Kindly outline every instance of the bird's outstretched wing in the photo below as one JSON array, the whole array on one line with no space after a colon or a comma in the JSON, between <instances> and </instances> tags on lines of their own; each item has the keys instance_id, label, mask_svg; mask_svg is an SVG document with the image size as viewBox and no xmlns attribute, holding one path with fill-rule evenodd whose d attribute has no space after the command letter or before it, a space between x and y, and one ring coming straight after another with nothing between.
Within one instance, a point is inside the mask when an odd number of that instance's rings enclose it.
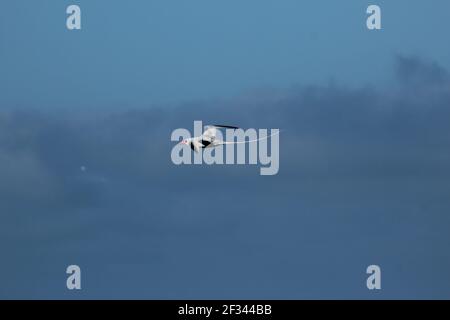
<instances>
[{"instance_id":1,"label":"bird's outstretched wing","mask_svg":"<svg viewBox=\"0 0 450 320\"><path fill-rule=\"evenodd\" d=\"M210 141L210 142L214 140L215 140L216 134L216 127L212 126L207 126L205 131L203 132L202 137L203 140Z\"/></svg>"},{"instance_id":2,"label":"bird's outstretched wing","mask_svg":"<svg viewBox=\"0 0 450 320\"><path fill-rule=\"evenodd\" d=\"M225 125L213 125L213 127L220 128L224 128L235 129L239 129L238 127Z\"/></svg>"},{"instance_id":3,"label":"bird's outstretched wing","mask_svg":"<svg viewBox=\"0 0 450 320\"><path fill-rule=\"evenodd\" d=\"M215 140L216 136L217 128L223 128L234 129L238 129L238 127L222 125L209 125L204 127L207 129L203 132L202 137L203 140L209 141L211 142Z\"/></svg>"}]
</instances>

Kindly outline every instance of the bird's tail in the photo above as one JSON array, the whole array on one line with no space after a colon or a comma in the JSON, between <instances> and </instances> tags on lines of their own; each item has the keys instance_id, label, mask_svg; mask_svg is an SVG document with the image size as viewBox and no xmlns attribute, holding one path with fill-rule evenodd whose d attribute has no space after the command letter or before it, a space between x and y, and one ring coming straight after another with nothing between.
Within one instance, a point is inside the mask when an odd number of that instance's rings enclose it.
<instances>
[{"instance_id":1,"label":"bird's tail","mask_svg":"<svg viewBox=\"0 0 450 320\"><path fill-rule=\"evenodd\" d=\"M260 138L247 141L221 141L222 144L238 144L247 143L256 142L258 141L267 139L273 136L278 135L281 131L282 130L277 130L276 132L270 135Z\"/></svg>"}]
</instances>

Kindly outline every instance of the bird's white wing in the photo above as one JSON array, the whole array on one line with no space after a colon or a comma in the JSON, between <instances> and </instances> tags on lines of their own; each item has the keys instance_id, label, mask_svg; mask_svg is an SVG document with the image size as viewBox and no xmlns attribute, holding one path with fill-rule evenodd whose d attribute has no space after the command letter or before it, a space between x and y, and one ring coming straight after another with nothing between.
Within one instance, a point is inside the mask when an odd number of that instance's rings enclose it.
<instances>
[{"instance_id":1,"label":"bird's white wing","mask_svg":"<svg viewBox=\"0 0 450 320\"><path fill-rule=\"evenodd\" d=\"M216 132L217 130L215 126L207 126L205 131L203 132L202 137L205 140L210 141L214 141L216 137Z\"/></svg>"},{"instance_id":2,"label":"bird's white wing","mask_svg":"<svg viewBox=\"0 0 450 320\"><path fill-rule=\"evenodd\" d=\"M233 129L240 129L237 127L225 125L209 125L205 127L207 129L203 132L202 136L203 140L206 140L212 142L216 139L216 133L218 128Z\"/></svg>"}]
</instances>

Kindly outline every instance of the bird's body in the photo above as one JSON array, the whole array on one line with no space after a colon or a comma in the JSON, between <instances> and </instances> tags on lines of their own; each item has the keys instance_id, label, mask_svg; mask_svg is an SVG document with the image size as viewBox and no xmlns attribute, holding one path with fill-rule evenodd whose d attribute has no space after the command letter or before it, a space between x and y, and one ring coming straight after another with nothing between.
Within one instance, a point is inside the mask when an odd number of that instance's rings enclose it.
<instances>
[{"instance_id":1,"label":"bird's body","mask_svg":"<svg viewBox=\"0 0 450 320\"><path fill-rule=\"evenodd\" d=\"M235 129L233 130L240 129L237 127L221 125L211 125L206 127L206 129L201 136L186 139L180 142L180 143L184 144L189 145L192 150L198 153L200 149L209 148L227 144L237 144L251 142L255 142L264 139L268 138L268 136L263 138L247 141L241 141L237 142L231 141L223 141L216 138L217 128Z\"/></svg>"},{"instance_id":2,"label":"bird's body","mask_svg":"<svg viewBox=\"0 0 450 320\"><path fill-rule=\"evenodd\" d=\"M207 126L206 129L201 136L190 138L182 141L183 144L188 144L193 151L197 152L201 149L215 147L219 145L225 144L227 142L216 139L217 128L223 128L238 129L237 127L225 126L213 125L215 126Z\"/></svg>"}]
</instances>

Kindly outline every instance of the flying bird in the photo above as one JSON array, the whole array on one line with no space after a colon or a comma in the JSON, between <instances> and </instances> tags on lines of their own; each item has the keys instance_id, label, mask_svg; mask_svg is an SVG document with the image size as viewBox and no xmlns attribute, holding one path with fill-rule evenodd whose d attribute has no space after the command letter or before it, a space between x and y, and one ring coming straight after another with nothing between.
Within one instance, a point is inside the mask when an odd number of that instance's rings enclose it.
<instances>
[{"instance_id":1,"label":"flying bird","mask_svg":"<svg viewBox=\"0 0 450 320\"><path fill-rule=\"evenodd\" d=\"M192 150L198 153L200 149L216 147L217 146L229 144L238 144L245 143L256 142L260 140L266 139L278 133L278 132L269 136L257 139L246 141L223 141L216 138L217 129L223 128L230 129L239 129L238 127L223 125L209 125L205 127L206 129L201 136L185 139L180 142L182 144L189 145Z\"/></svg>"}]
</instances>

